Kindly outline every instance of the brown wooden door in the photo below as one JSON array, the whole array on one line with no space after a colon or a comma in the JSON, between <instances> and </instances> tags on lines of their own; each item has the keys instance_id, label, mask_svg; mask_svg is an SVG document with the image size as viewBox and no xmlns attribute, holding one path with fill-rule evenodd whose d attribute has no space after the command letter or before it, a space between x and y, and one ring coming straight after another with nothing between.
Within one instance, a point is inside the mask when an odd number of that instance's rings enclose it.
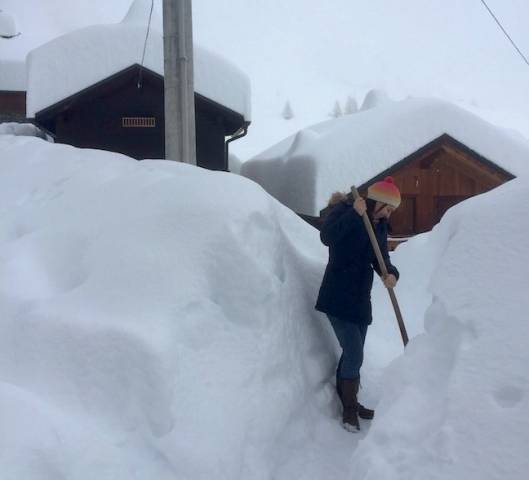
<instances>
[{"instance_id":1,"label":"brown wooden door","mask_svg":"<svg viewBox=\"0 0 529 480\"><path fill-rule=\"evenodd\" d=\"M414 195L402 195L401 203L399 207L392 213L390 221L391 227L391 235L398 236L402 236L413 235L416 231L416 203L417 197Z\"/></svg>"},{"instance_id":2,"label":"brown wooden door","mask_svg":"<svg viewBox=\"0 0 529 480\"><path fill-rule=\"evenodd\" d=\"M434 197L434 225L438 223L441 219L444 214L448 209L466 199L472 196L456 195L450 196L446 195L444 196L438 196Z\"/></svg>"}]
</instances>

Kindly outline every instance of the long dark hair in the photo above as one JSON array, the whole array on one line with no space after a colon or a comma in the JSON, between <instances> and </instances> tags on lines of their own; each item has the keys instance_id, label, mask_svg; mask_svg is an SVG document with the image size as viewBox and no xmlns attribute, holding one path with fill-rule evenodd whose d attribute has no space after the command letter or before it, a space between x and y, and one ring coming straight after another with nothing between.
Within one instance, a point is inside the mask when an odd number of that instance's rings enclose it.
<instances>
[{"instance_id":1,"label":"long dark hair","mask_svg":"<svg viewBox=\"0 0 529 480\"><path fill-rule=\"evenodd\" d=\"M375 200L368 198L366 198L367 213L371 220L373 218L375 211L375 207L377 202Z\"/></svg>"},{"instance_id":2,"label":"long dark hair","mask_svg":"<svg viewBox=\"0 0 529 480\"><path fill-rule=\"evenodd\" d=\"M340 203L346 203L353 206L354 200L352 193L346 194L342 192L334 192L331 197L328 203L327 207L320 211L320 218L322 222L333 207ZM367 208L366 212L371 220L373 221L374 214L377 201L369 198L365 198Z\"/></svg>"}]
</instances>

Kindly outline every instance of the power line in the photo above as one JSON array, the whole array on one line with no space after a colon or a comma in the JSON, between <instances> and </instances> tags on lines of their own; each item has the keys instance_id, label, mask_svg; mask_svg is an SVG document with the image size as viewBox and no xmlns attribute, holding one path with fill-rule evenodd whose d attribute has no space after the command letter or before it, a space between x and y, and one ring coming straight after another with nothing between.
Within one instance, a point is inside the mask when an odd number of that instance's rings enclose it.
<instances>
[{"instance_id":1,"label":"power line","mask_svg":"<svg viewBox=\"0 0 529 480\"><path fill-rule=\"evenodd\" d=\"M486 0L481 0L481 2L486 8L503 32L513 46L517 51L527 65L529 66L529 62L525 56L516 44L502 25L498 19L489 7L485 1Z\"/></svg>"},{"instance_id":2,"label":"power line","mask_svg":"<svg viewBox=\"0 0 529 480\"><path fill-rule=\"evenodd\" d=\"M142 79L143 67L146 51L147 43L149 35L152 17L154 5L154 0L151 0L151 4L148 22L147 30L145 39L144 44L142 56L140 67L139 76L138 80L137 87L139 90L142 86Z\"/></svg>"}]
</instances>

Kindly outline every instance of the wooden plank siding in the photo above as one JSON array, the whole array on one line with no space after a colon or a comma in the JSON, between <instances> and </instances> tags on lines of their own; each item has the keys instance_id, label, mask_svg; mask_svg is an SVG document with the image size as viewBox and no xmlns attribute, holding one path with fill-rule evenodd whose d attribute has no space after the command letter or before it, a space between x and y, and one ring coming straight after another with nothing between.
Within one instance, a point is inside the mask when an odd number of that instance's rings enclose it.
<instances>
[{"instance_id":1,"label":"wooden plank siding","mask_svg":"<svg viewBox=\"0 0 529 480\"><path fill-rule=\"evenodd\" d=\"M389 175L393 176L394 180L402 194L402 204L393 214L391 219L392 235L399 236L407 236L431 230L440 220L448 208L468 198L490 190L515 177L514 176L447 135L443 135L418 151L399 162L394 166L360 187L365 196L367 192L367 186Z\"/></svg>"},{"instance_id":2,"label":"wooden plank siding","mask_svg":"<svg viewBox=\"0 0 529 480\"><path fill-rule=\"evenodd\" d=\"M56 142L69 144L77 147L102 149L122 153L140 160L145 158L160 159L165 158L164 126L164 77L138 65L134 65L37 113L36 124L52 134ZM247 123L240 114L195 93L196 146L198 166L214 170L228 170L228 165L225 156L225 137L233 134L240 128ZM134 129L130 127L130 119L137 119Z\"/></svg>"},{"instance_id":3,"label":"wooden plank siding","mask_svg":"<svg viewBox=\"0 0 529 480\"><path fill-rule=\"evenodd\" d=\"M26 117L26 91L0 91L0 122L23 121Z\"/></svg>"},{"instance_id":4,"label":"wooden plank siding","mask_svg":"<svg viewBox=\"0 0 529 480\"><path fill-rule=\"evenodd\" d=\"M391 174L401 193L402 201L398 209L392 214L390 222L391 228L390 249L394 248L405 239L416 234L429 231L438 223L449 208L464 200L492 189L514 178L513 175L451 137L445 134L400 161L362 185L358 189L362 196L367 196L367 187ZM320 213L320 217L300 216L319 229L327 210L325 207Z\"/></svg>"}]
</instances>

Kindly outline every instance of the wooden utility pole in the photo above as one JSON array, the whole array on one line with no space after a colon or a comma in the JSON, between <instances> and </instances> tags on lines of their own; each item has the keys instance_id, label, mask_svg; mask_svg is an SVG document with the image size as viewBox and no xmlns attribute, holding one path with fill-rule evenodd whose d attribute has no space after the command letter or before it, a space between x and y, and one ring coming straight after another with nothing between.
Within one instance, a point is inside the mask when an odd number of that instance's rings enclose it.
<instances>
[{"instance_id":1,"label":"wooden utility pole","mask_svg":"<svg viewBox=\"0 0 529 480\"><path fill-rule=\"evenodd\" d=\"M165 158L188 163L196 164L195 116L194 99L192 15L192 0L163 0L164 54L164 107L165 129Z\"/></svg>"}]
</instances>

